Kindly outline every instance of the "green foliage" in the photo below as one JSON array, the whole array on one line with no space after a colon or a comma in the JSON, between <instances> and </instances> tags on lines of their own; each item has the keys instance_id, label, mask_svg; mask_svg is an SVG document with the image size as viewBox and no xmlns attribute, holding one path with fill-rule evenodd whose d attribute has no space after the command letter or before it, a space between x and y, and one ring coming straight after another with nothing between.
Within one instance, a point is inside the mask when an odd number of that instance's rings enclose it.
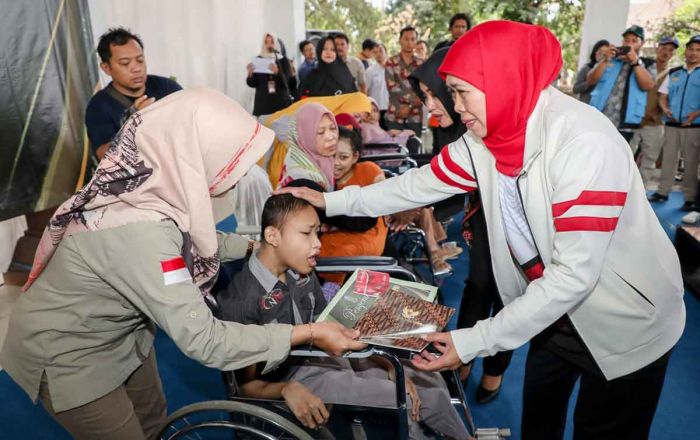
<instances>
[{"instance_id":1,"label":"green foliage","mask_svg":"<svg viewBox=\"0 0 700 440\"><path fill-rule=\"evenodd\" d=\"M565 68L569 70L576 70L585 0L392 0L387 2L385 11L375 7L367 0L307 0L306 5L307 28L330 29L341 29L346 31L353 44L353 52L359 51L361 42L364 38L373 37L386 44L389 52L394 54L398 49L398 33L401 28L410 24L418 29L420 38L426 40L431 48L437 43L450 37L448 27L450 17L457 12L466 12L471 16L473 24L492 19L505 19L543 25L549 28L559 39L562 45ZM686 0L699 4L700 0Z\"/></svg>"},{"instance_id":2,"label":"green foliage","mask_svg":"<svg viewBox=\"0 0 700 440\"><path fill-rule=\"evenodd\" d=\"M339 30L347 34L350 41L352 54L361 51L361 43L365 38L375 38L375 31L385 17L385 12L375 7L368 0L306 0L306 29Z\"/></svg>"},{"instance_id":3,"label":"green foliage","mask_svg":"<svg viewBox=\"0 0 700 440\"><path fill-rule=\"evenodd\" d=\"M678 38L681 44L677 56L683 59L686 42L694 35L700 34L700 0L685 0L683 4L678 8L674 12L670 17L668 17L655 27L655 34L661 36L674 36Z\"/></svg>"}]
</instances>

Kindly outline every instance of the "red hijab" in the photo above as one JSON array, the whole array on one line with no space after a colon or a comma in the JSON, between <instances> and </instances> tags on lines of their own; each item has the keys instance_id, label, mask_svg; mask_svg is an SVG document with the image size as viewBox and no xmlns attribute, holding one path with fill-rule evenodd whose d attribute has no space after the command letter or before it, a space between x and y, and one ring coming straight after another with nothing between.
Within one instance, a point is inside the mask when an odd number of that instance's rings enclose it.
<instances>
[{"instance_id":1,"label":"red hijab","mask_svg":"<svg viewBox=\"0 0 700 440\"><path fill-rule=\"evenodd\" d=\"M487 135L483 141L495 158L497 171L510 176L516 176L522 168L525 144L525 136L527 121L535 107L541 92L558 77L562 65L561 48L555 36L545 27L507 21L489 21L474 27L452 45L439 69L439 74L444 78L449 74L468 82L486 95Z\"/></svg>"}]
</instances>

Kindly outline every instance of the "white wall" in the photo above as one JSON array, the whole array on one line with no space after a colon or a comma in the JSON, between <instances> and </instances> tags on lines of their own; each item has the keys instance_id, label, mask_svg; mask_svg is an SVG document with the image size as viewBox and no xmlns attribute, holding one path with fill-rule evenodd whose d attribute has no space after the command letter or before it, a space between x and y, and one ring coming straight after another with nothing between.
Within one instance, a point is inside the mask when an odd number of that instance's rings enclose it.
<instances>
[{"instance_id":1,"label":"white wall","mask_svg":"<svg viewBox=\"0 0 700 440\"><path fill-rule=\"evenodd\" d=\"M23 236L27 226L26 219L24 215L9 219L0 222L0 285L4 284L3 273L6 272L12 260L16 243L19 238Z\"/></svg>"},{"instance_id":2,"label":"white wall","mask_svg":"<svg viewBox=\"0 0 700 440\"><path fill-rule=\"evenodd\" d=\"M595 42L601 39L606 39L612 43L618 45L621 43L622 38L621 34L626 28L627 21L629 10L630 0L586 0L579 59L579 67L588 62L588 58Z\"/></svg>"},{"instance_id":3,"label":"white wall","mask_svg":"<svg viewBox=\"0 0 700 440\"><path fill-rule=\"evenodd\" d=\"M296 43L305 37L304 0L89 0L91 21L96 45L100 35L110 27L125 26L141 36L144 42L149 73L165 76L174 76L183 87L202 85L212 87L222 91L252 111L253 92L245 85L246 64L260 51L263 33L271 31L283 39L287 48L289 57L296 56ZM110 80L102 74L103 86Z\"/></svg>"}]
</instances>

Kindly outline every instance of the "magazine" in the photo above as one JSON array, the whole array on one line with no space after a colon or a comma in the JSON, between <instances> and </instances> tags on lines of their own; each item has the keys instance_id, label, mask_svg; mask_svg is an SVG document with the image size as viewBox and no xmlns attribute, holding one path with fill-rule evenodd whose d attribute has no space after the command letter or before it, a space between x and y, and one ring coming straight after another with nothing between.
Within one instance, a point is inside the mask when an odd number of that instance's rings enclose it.
<instances>
[{"instance_id":1,"label":"magazine","mask_svg":"<svg viewBox=\"0 0 700 440\"><path fill-rule=\"evenodd\" d=\"M454 309L433 303L437 295L437 287L390 278L388 274L365 270L356 270L318 317L317 322L329 321L340 323L349 328L354 328L360 331L362 341L372 344L416 351L420 351L428 345L419 335L442 330L454 312Z\"/></svg>"}]
</instances>

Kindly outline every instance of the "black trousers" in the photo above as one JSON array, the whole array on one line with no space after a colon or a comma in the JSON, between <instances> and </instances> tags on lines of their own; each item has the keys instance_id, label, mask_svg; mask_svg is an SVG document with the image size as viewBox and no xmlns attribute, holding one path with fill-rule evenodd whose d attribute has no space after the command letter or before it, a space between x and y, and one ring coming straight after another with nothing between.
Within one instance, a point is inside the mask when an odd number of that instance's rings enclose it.
<instances>
[{"instance_id":1,"label":"black trousers","mask_svg":"<svg viewBox=\"0 0 700 440\"><path fill-rule=\"evenodd\" d=\"M631 374L609 381L601 376L582 369L550 351L534 338L527 356L523 397L523 411L521 425L523 440L561 440L564 436L568 402L576 381L580 378L580 387L574 414L574 440L642 440L647 439L663 385L670 352L651 364Z\"/></svg>"},{"instance_id":2,"label":"black trousers","mask_svg":"<svg viewBox=\"0 0 700 440\"><path fill-rule=\"evenodd\" d=\"M473 326L477 321L482 320L494 315L503 308L502 301L499 295L492 268L485 216L482 207L475 212L470 221L473 237L470 252L470 270L468 279L466 280L459 312L457 326L459 328L468 328ZM499 376L503 374L510 363L512 356L512 351L505 351L483 359L484 373L490 376Z\"/></svg>"}]
</instances>

